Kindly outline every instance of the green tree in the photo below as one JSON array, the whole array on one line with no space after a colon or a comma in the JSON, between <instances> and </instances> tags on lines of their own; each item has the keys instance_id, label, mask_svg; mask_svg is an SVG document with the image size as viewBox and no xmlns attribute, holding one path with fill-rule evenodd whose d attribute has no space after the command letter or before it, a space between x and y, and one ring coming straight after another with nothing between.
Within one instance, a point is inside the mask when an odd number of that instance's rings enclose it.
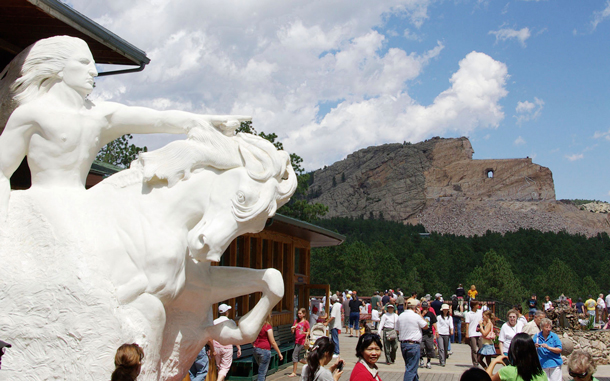
<instances>
[{"instance_id":1,"label":"green tree","mask_svg":"<svg viewBox=\"0 0 610 381\"><path fill-rule=\"evenodd\" d=\"M594 299L598 299L595 297L599 294L600 290L598 285L597 284L590 275L586 275L588 276L585 276L582 282L581 296L582 294L584 299L588 297L588 295L592 295Z\"/></svg>"},{"instance_id":2,"label":"green tree","mask_svg":"<svg viewBox=\"0 0 610 381\"><path fill-rule=\"evenodd\" d=\"M96 157L97 160L123 168L128 168L131 162L135 160L140 152L147 152L148 150L146 146L142 147L137 146L128 142L134 137L130 134L127 134L109 143L100 150Z\"/></svg>"},{"instance_id":3,"label":"green tree","mask_svg":"<svg viewBox=\"0 0 610 381\"><path fill-rule=\"evenodd\" d=\"M469 276L467 284L475 284L481 295L485 297L493 298L513 304L519 303L525 295L525 291L521 283L513 273L510 264L504 257L497 254L493 249L484 254L482 266L476 266Z\"/></svg>"}]
</instances>

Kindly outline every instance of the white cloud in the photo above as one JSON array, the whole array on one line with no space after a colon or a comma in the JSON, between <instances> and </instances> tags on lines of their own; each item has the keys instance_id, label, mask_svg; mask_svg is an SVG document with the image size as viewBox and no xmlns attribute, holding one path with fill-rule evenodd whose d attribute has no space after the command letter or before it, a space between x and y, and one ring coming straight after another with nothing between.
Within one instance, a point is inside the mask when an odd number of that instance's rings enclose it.
<instances>
[{"instance_id":1,"label":"white cloud","mask_svg":"<svg viewBox=\"0 0 610 381\"><path fill-rule=\"evenodd\" d=\"M419 34L413 33L409 28L405 29L403 33L403 37L407 39L407 40L420 41L422 40L421 36L417 35Z\"/></svg>"},{"instance_id":2,"label":"white cloud","mask_svg":"<svg viewBox=\"0 0 610 381\"><path fill-rule=\"evenodd\" d=\"M416 30L426 21L429 0L407 0L332 2L317 0L296 3L273 0L250 2L231 0L220 2L200 0L111 0L100 2L72 0L76 9L92 17L114 32L147 52L152 61L143 72L126 76L113 76L100 79L94 94L119 102L162 109L173 108L202 113L231 113L252 115L257 131L276 132L288 151L295 152L304 157L306 169L314 169L333 162L356 150L370 145L407 140L415 141L446 133L467 134L480 128L496 128L505 115L499 102L506 95L507 66L482 53L472 52L461 60L446 89L437 96L431 104L419 104L409 96L407 85L418 78L429 62L441 54L444 46L439 42L418 53L388 46L387 37L393 32L384 30L385 22L391 14L410 21L409 30ZM134 138L136 143L156 148L168 139L164 134ZM322 103L334 105L330 111L320 111Z\"/></svg>"},{"instance_id":3,"label":"white cloud","mask_svg":"<svg viewBox=\"0 0 610 381\"><path fill-rule=\"evenodd\" d=\"M593 137L594 139L598 139L603 138L609 141L610 141L610 128L607 132L603 132L597 131L595 132Z\"/></svg>"},{"instance_id":4,"label":"white cloud","mask_svg":"<svg viewBox=\"0 0 610 381\"><path fill-rule=\"evenodd\" d=\"M564 156L570 161L574 161L579 160L584 158L584 154L580 153L582 154L578 154L566 155Z\"/></svg>"},{"instance_id":5,"label":"white cloud","mask_svg":"<svg viewBox=\"0 0 610 381\"><path fill-rule=\"evenodd\" d=\"M517 145L522 145L526 144L525 138L524 140L520 135L513 143L513 144L519 146Z\"/></svg>"},{"instance_id":6,"label":"white cloud","mask_svg":"<svg viewBox=\"0 0 610 381\"><path fill-rule=\"evenodd\" d=\"M534 102L524 101L523 102L519 101L515 110L518 115L513 116L517 119L517 124L520 125L525 122L537 119L540 115L542 110L545 103L542 99L535 97Z\"/></svg>"},{"instance_id":7,"label":"white cloud","mask_svg":"<svg viewBox=\"0 0 610 381\"><path fill-rule=\"evenodd\" d=\"M531 32L530 32L529 28L525 27L523 29L517 30L510 28L503 28L496 31L490 31L489 34L495 35L497 44L500 41L505 41L511 39L515 39L519 41L522 47L526 47L525 41L531 36Z\"/></svg>"},{"instance_id":8,"label":"white cloud","mask_svg":"<svg viewBox=\"0 0 610 381\"><path fill-rule=\"evenodd\" d=\"M610 0L607 0L604 9L603 9L599 11L595 11L593 14L591 24L591 29L594 31L600 23L609 18L610 16Z\"/></svg>"}]
</instances>

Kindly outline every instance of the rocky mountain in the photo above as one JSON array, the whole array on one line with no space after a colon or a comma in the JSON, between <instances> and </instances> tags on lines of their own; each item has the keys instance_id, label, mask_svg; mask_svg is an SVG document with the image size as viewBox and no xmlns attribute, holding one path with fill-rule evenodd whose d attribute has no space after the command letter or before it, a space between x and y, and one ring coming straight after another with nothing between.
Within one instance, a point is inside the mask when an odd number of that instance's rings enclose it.
<instances>
[{"instance_id":1,"label":"rocky mountain","mask_svg":"<svg viewBox=\"0 0 610 381\"><path fill-rule=\"evenodd\" d=\"M536 164L529 158L478 160L472 160L474 151L468 138L446 139L436 137L416 144L389 144L366 148L350 154L347 158L313 173L308 197L311 202L321 202L330 208L326 217L381 218L408 223L421 223L430 231L463 235L483 234L488 230L501 232L514 231L520 228L533 228L545 231L564 231L592 236L602 231L610 232L610 221L607 214L591 213L581 210L570 203L556 201L552 172L547 168Z\"/></svg>"}]
</instances>

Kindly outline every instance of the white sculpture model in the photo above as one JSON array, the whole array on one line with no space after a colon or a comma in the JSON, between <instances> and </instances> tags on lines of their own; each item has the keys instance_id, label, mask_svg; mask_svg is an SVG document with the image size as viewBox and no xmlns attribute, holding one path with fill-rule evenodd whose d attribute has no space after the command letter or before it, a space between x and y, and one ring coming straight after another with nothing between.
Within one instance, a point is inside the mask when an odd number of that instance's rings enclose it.
<instances>
[{"instance_id":1,"label":"white sculpture model","mask_svg":"<svg viewBox=\"0 0 610 381\"><path fill-rule=\"evenodd\" d=\"M16 380L78 379L107 380L114 368L113 357L120 344L135 342L143 346L145 355L139 380L181 380L202 347L211 337L222 343L241 344L254 341L267 314L284 294L281 274L275 269L258 270L213 266L233 239L244 233L261 231L267 219L294 194L297 183L288 154L258 136L233 133L245 116L206 116L177 111L159 111L107 102L91 102L85 97L93 90L93 79L97 74L92 56L84 40L62 36L39 41L18 56L5 71L21 70L11 89L18 104L0 137L0 300L0 338L14 345L3 358L3 372ZM114 175L88 190L83 187L89 168L101 146L124 134L156 132L187 133L189 138L171 143L158 150L141 154L129 169ZM236 324L231 321L213 327L211 304L254 292L263 292L260 302ZM32 188L24 191L10 191L9 178L26 154L32 175Z\"/></svg>"}]
</instances>

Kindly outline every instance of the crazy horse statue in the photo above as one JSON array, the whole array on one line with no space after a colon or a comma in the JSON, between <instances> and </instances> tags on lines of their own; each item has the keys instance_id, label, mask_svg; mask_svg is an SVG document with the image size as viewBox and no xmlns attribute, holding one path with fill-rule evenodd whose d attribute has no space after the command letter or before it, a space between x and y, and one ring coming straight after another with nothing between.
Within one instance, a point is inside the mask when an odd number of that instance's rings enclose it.
<instances>
[{"instance_id":1,"label":"crazy horse statue","mask_svg":"<svg viewBox=\"0 0 610 381\"><path fill-rule=\"evenodd\" d=\"M294 194L297 182L288 154L259 137L234 131L247 116L200 115L177 111L161 111L87 99L97 74L93 58L84 40L62 36L38 41L15 58L0 75L3 112L11 114L0 137L0 339L13 344L4 357L0 379L23 380L108 380L114 367L113 360L117 348L124 343L139 343L145 353L139 380L181 380L205 343L211 338L223 343L241 344L254 341L265 318L284 294L282 276L276 269L260 270L214 266L232 240L242 234L262 231L267 219ZM186 133L187 139L175 141L156 151L141 154L131 166L85 191L84 181L99 148L125 133L152 133L156 132ZM263 292L260 301L236 324L230 321L213 327L212 304L255 292ZM11 192L8 180L25 155L32 174L31 189Z\"/></svg>"}]
</instances>

